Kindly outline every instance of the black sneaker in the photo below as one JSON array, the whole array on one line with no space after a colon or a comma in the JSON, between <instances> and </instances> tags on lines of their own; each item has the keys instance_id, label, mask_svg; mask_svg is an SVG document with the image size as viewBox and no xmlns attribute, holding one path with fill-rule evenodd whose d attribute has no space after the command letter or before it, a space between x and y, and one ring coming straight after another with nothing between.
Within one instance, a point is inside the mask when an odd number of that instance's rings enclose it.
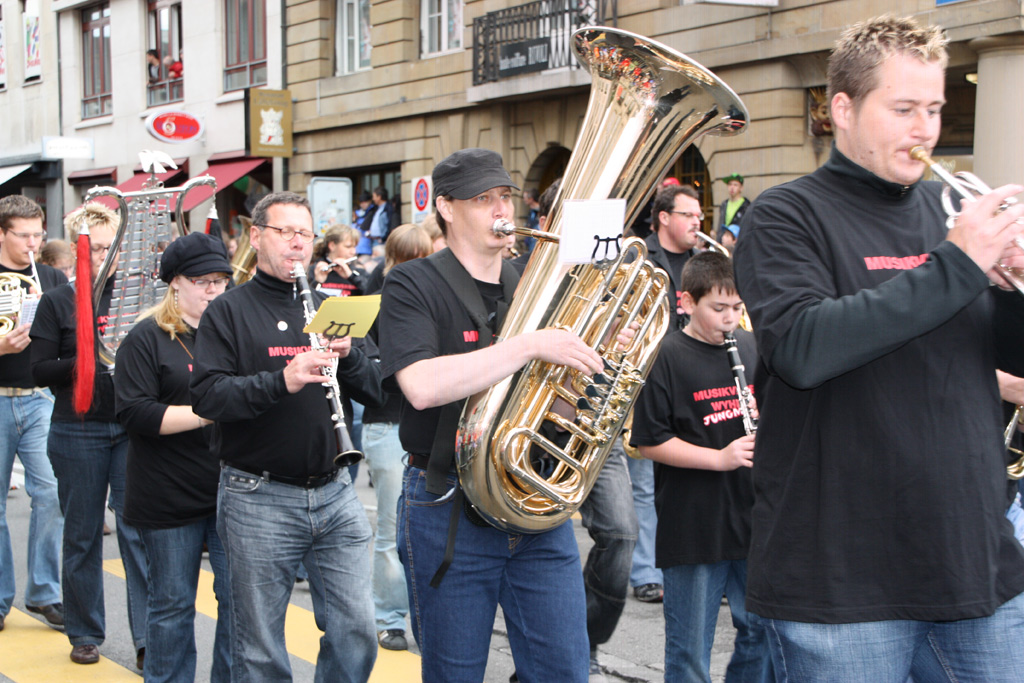
<instances>
[{"instance_id":1,"label":"black sneaker","mask_svg":"<svg viewBox=\"0 0 1024 683\"><path fill-rule=\"evenodd\" d=\"M634 587L634 595L639 601L649 603L662 603L664 594L663 588L662 584L650 583Z\"/></svg>"},{"instance_id":2,"label":"black sneaker","mask_svg":"<svg viewBox=\"0 0 1024 683\"><path fill-rule=\"evenodd\" d=\"M404 630L398 629L389 629L378 632L378 640L380 647L389 650L397 651L408 650L408 645Z\"/></svg>"},{"instance_id":3,"label":"black sneaker","mask_svg":"<svg viewBox=\"0 0 1024 683\"><path fill-rule=\"evenodd\" d=\"M39 606L25 605L28 612L42 615L46 620L50 626L58 630L63 630L64 626L64 612L62 603L55 603L47 605Z\"/></svg>"}]
</instances>

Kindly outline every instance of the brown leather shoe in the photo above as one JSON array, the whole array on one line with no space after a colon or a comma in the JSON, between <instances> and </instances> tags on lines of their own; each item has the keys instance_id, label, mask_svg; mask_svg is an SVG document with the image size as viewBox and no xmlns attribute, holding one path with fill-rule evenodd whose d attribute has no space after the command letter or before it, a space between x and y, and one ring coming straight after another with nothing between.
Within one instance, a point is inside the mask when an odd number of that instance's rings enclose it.
<instances>
[{"instance_id":1,"label":"brown leather shoe","mask_svg":"<svg viewBox=\"0 0 1024 683\"><path fill-rule=\"evenodd\" d=\"M70 657L73 662L77 664L93 664L99 662L99 656L98 647L94 644L75 645L71 652Z\"/></svg>"},{"instance_id":2,"label":"brown leather shoe","mask_svg":"<svg viewBox=\"0 0 1024 683\"><path fill-rule=\"evenodd\" d=\"M141 671L144 669L144 663L146 648L144 647L139 650L137 654L136 665L137 669Z\"/></svg>"},{"instance_id":3,"label":"brown leather shoe","mask_svg":"<svg viewBox=\"0 0 1024 683\"><path fill-rule=\"evenodd\" d=\"M64 612L62 603L54 603L54 604L38 606L26 605L26 609L28 612L42 615L50 625L52 627L58 630L64 630Z\"/></svg>"}]
</instances>

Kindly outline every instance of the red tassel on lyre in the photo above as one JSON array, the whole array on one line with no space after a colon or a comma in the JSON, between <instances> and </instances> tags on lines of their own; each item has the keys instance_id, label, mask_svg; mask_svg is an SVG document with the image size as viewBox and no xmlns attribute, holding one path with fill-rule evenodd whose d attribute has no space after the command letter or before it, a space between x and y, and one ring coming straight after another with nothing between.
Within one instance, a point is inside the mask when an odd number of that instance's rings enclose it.
<instances>
[{"instance_id":1,"label":"red tassel on lyre","mask_svg":"<svg viewBox=\"0 0 1024 683\"><path fill-rule=\"evenodd\" d=\"M94 319L91 264L91 243L88 227L83 224L77 244L76 280L75 284L76 314L76 360L74 372L73 395L73 408L77 414L82 415L88 412L92 405L95 375L95 326Z\"/></svg>"}]
</instances>

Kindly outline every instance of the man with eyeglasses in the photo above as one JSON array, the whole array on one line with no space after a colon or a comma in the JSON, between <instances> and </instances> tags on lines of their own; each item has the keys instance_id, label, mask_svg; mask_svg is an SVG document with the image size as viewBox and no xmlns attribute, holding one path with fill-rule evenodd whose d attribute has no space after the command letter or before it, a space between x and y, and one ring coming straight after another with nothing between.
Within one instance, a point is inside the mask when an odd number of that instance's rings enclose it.
<instances>
[{"instance_id":1,"label":"man with eyeglasses","mask_svg":"<svg viewBox=\"0 0 1024 683\"><path fill-rule=\"evenodd\" d=\"M686 263L696 252L703 216L697 192L689 185L668 184L657 190L652 209L652 234L645 238L649 259L668 273L675 300L671 306L671 330L682 329L686 319L682 309L682 293L679 286L682 270ZM662 571L655 566L655 538L657 519L654 507L654 483L653 462L649 460L629 458L627 462L632 484L633 498L639 525L637 542L634 548L630 582L636 598L643 602L661 602L663 598L663 584Z\"/></svg>"},{"instance_id":2,"label":"man with eyeglasses","mask_svg":"<svg viewBox=\"0 0 1024 683\"><path fill-rule=\"evenodd\" d=\"M11 608L15 595L15 575L10 535L6 521L6 502L16 453L25 469L26 489L32 500L25 605L29 612L41 614L52 627L60 629L64 623L60 576L60 552L63 524L58 498L56 478L46 452L46 444L52 409L52 398L47 390L36 387L32 378L28 352L30 321L18 319L14 328L0 339L0 631ZM0 228L4 236L0 249L0 273L11 273L36 281L37 286L47 291L68 281L62 272L42 264L37 265L38 281L33 275L33 255L38 252L43 236L43 211L39 205L21 194L0 198ZM25 295L33 288L23 278L18 284ZM3 311L4 315L20 315L20 311ZM34 291L34 297L41 296L42 291Z\"/></svg>"},{"instance_id":3,"label":"man with eyeglasses","mask_svg":"<svg viewBox=\"0 0 1024 683\"><path fill-rule=\"evenodd\" d=\"M228 558L234 638L232 677L241 680L291 680L291 671L284 636L285 614L300 563L308 572L317 626L323 631L316 681L367 681L377 651L370 577L370 526L346 470L333 464L339 449L319 369L337 361L337 378L345 396L370 406L383 404L379 367L348 337L332 341L328 351L312 350L293 273L297 265L306 273L312 256L313 220L307 199L288 191L267 195L254 207L249 239L257 253L257 271L252 280L211 301L198 327L190 394L195 413L216 423L211 448L222 463L216 523ZM317 305L327 297L313 291Z\"/></svg>"}]
</instances>

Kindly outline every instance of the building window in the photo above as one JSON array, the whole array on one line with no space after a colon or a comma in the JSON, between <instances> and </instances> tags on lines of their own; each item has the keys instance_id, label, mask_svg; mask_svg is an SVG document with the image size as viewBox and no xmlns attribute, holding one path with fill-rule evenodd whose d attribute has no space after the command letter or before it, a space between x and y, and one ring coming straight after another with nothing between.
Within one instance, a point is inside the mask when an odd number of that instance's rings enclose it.
<instances>
[{"instance_id":1,"label":"building window","mask_svg":"<svg viewBox=\"0 0 1024 683\"><path fill-rule=\"evenodd\" d=\"M463 0L422 0L421 9L421 50L424 55L437 54L462 48L463 20Z\"/></svg>"},{"instance_id":2,"label":"building window","mask_svg":"<svg viewBox=\"0 0 1024 683\"><path fill-rule=\"evenodd\" d=\"M149 0L147 24L148 49L146 54L147 68L147 106L151 107L183 100L182 7L181 0Z\"/></svg>"},{"instance_id":3,"label":"building window","mask_svg":"<svg viewBox=\"0 0 1024 683\"><path fill-rule=\"evenodd\" d=\"M230 91L267 84L266 33L266 19L265 0L225 0L226 16L226 55L224 77L224 91Z\"/></svg>"},{"instance_id":4,"label":"building window","mask_svg":"<svg viewBox=\"0 0 1024 683\"><path fill-rule=\"evenodd\" d=\"M82 118L87 119L112 114L110 39L110 8L108 3L104 3L81 11L83 59L82 63L83 83Z\"/></svg>"},{"instance_id":5,"label":"building window","mask_svg":"<svg viewBox=\"0 0 1024 683\"><path fill-rule=\"evenodd\" d=\"M371 41L370 6L369 0L338 0L337 6L336 61L338 74L345 74L370 68Z\"/></svg>"}]
</instances>

